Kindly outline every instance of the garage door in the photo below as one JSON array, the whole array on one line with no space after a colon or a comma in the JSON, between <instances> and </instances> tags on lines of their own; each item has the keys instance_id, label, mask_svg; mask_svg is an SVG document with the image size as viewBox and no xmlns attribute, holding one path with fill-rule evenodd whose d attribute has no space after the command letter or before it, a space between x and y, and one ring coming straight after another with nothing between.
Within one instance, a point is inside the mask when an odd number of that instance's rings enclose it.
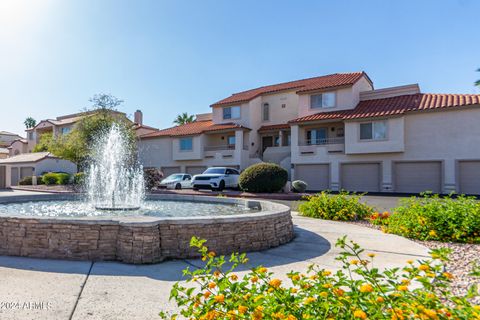
<instances>
[{"instance_id":1,"label":"garage door","mask_svg":"<svg viewBox=\"0 0 480 320\"><path fill-rule=\"evenodd\" d=\"M435 193L441 193L441 171L442 169L441 162L433 161L431 162L400 162L394 163L394 192L415 193L420 193L426 191L431 191Z\"/></svg>"},{"instance_id":2,"label":"garage door","mask_svg":"<svg viewBox=\"0 0 480 320\"><path fill-rule=\"evenodd\" d=\"M4 166L0 166L0 189L2 189L6 187L6 167Z\"/></svg>"},{"instance_id":3,"label":"garage door","mask_svg":"<svg viewBox=\"0 0 480 320\"><path fill-rule=\"evenodd\" d=\"M20 179L24 179L22 178L29 176L33 176L34 168L32 167L21 167L20 170Z\"/></svg>"},{"instance_id":4,"label":"garage door","mask_svg":"<svg viewBox=\"0 0 480 320\"><path fill-rule=\"evenodd\" d=\"M207 168L208 167L202 166L188 166L190 167L186 167L186 173L193 175L200 174L204 172Z\"/></svg>"},{"instance_id":5,"label":"garage door","mask_svg":"<svg viewBox=\"0 0 480 320\"><path fill-rule=\"evenodd\" d=\"M162 167L161 171L163 172L165 178L172 174L177 173L181 173L181 171L180 167Z\"/></svg>"},{"instance_id":6,"label":"garage door","mask_svg":"<svg viewBox=\"0 0 480 320\"><path fill-rule=\"evenodd\" d=\"M11 186L17 186L19 181L19 168L17 167L12 167L11 170Z\"/></svg>"},{"instance_id":7,"label":"garage door","mask_svg":"<svg viewBox=\"0 0 480 320\"><path fill-rule=\"evenodd\" d=\"M312 191L316 191L325 190L329 188L329 179L330 181L329 168L330 168L328 164L311 164L309 165L295 165L295 179L305 181L308 185L308 190Z\"/></svg>"},{"instance_id":8,"label":"garage door","mask_svg":"<svg viewBox=\"0 0 480 320\"><path fill-rule=\"evenodd\" d=\"M465 194L480 194L480 161L460 161L459 164L459 192Z\"/></svg>"},{"instance_id":9,"label":"garage door","mask_svg":"<svg viewBox=\"0 0 480 320\"><path fill-rule=\"evenodd\" d=\"M376 163L351 163L347 164L341 164L341 188L349 191L358 192L380 192L380 185L381 169L380 164Z\"/></svg>"}]
</instances>

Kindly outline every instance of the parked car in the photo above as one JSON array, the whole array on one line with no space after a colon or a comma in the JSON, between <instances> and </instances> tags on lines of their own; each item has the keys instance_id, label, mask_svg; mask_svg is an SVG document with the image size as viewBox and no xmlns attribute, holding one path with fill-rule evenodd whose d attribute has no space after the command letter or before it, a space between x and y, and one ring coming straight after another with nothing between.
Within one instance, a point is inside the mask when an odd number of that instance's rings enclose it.
<instances>
[{"instance_id":1,"label":"parked car","mask_svg":"<svg viewBox=\"0 0 480 320\"><path fill-rule=\"evenodd\" d=\"M201 174L193 176L192 185L194 190L203 189L209 189L221 191L226 188L238 188L239 171L235 169L226 167L211 167Z\"/></svg>"},{"instance_id":2,"label":"parked car","mask_svg":"<svg viewBox=\"0 0 480 320\"><path fill-rule=\"evenodd\" d=\"M191 188L192 184L192 176L189 174L179 173L175 173L177 174L172 174L160 182L160 188L175 189Z\"/></svg>"}]
</instances>

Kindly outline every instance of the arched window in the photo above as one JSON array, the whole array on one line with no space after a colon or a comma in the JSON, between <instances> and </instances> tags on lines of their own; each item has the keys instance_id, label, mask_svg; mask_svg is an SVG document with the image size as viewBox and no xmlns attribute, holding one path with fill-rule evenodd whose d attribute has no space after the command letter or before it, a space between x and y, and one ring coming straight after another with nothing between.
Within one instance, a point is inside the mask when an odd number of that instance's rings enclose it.
<instances>
[{"instance_id":1,"label":"arched window","mask_svg":"<svg viewBox=\"0 0 480 320\"><path fill-rule=\"evenodd\" d=\"M263 113L263 121L269 121L269 105L268 103L264 103L263 106L262 115Z\"/></svg>"}]
</instances>

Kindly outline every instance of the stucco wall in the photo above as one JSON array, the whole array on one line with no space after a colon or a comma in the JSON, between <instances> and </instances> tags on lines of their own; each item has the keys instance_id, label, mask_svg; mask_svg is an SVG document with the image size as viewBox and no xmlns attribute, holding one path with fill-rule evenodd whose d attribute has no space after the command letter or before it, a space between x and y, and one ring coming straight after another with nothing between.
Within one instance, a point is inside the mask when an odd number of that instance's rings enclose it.
<instances>
[{"instance_id":1,"label":"stucco wall","mask_svg":"<svg viewBox=\"0 0 480 320\"><path fill-rule=\"evenodd\" d=\"M59 159L51 159L47 158L39 161L33 165L32 164L26 165L21 166L34 166L35 170L34 174L39 175L45 172L65 172L71 174L77 173L77 166L73 163L67 160ZM18 165L13 165L16 166Z\"/></svg>"}]
</instances>

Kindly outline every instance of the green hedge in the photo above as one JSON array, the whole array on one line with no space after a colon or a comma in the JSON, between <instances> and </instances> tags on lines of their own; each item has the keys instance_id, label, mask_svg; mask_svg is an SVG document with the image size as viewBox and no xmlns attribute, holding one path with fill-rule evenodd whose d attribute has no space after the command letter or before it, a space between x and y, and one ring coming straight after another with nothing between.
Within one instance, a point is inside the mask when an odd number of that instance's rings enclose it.
<instances>
[{"instance_id":1,"label":"green hedge","mask_svg":"<svg viewBox=\"0 0 480 320\"><path fill-rule=\"evenodd\" d=\"M79 172L75 174L74 173L73 183L76 185L84 184L85 182L85 173L83 172Z\"/></svg>"},{"instance_id":2,"label":"green hedge","mask_svg":"<svg viewBox=\"0 0 480 320\"><path fill-rule=\"evenodd\" d=\"M426 194L422 197L413 197L401 200L399 207L395 208L392 214L382 223L386 232L392 233L411 238L422 240L431 240L476 243L480 243L480 204L475 197L460 196L456 198L446 197L441 197L437 195ZM371 219L374 224L378 224L375 213Z\"/></svg>"},{"instance_id":3,"label":"green hedge","mask_svg":"<svg viewBox=\"0 0 480 320\"><path fill-rule=\"evenodd\" d=\"M374 212L373 208L361 202L360 201L360 195L343 191L336 195L331 194L325 191L315 195L306 197L308 201L300 205L299 208L300 214L304 216L329 220L345 221L358 220L366 218Z\"/></svg>"},{"instance_id":4,"label":"green hedge","mask_svg":"<svg viewBox=\"0 0 480 320\"><path fill-rule=\"evenodd\" d=\"M45 173L42 177L41 181L46 185L56 185L54 184L60 185L64 185L69 184L70 180L70 175L66 173L56 173L48 172L50 173Z\"/></svg>"},{"instance_id":5,"label":"green hedge","mask_svg":"<svg viewBox=\"0 0 480 320\"><path fill-rule=\"evenodd\" d=\"M288 179L288 172L277 164L269 163L258 163L247 168L240 174L239 181L239 187L243 190L249 192L278 192L284 187Z\"/></svg>"}]
</instances>

